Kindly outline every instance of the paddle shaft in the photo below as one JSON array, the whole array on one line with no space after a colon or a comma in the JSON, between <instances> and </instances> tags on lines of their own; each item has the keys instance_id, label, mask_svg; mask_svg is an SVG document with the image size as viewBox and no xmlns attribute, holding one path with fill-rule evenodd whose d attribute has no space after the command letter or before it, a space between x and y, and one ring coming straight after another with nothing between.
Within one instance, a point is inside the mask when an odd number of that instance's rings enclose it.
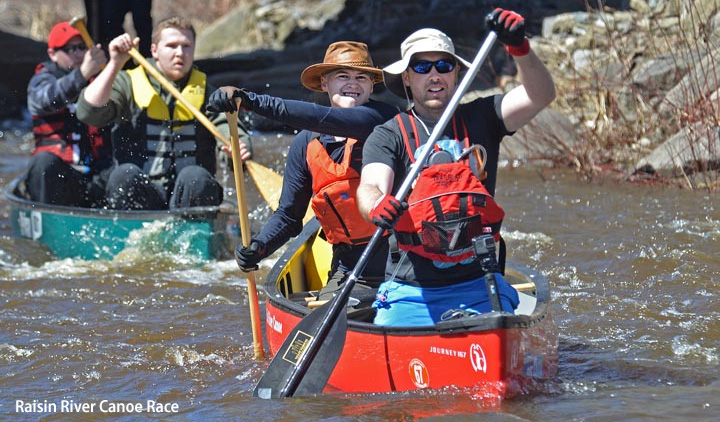
<instances>
[{"instance_id":1,"label":"paddle shaft","mask_svg":"<svg viewBox=\"0 0 720 422\"><path fill-rule=\"evenodd\" d=\"M254 356L255 360L263 360L265 356L262 344L262 337L258 297L255 276L253 271L247 273L247 284L253 340ZM251 238L251 230L249 220L243 169L243 165L234 165L234 176L236 187L238 206L238 213L241 230L242 243L244 247L250 246ZM232 158L234 163L241 163L239 148L239 134L236 113L226 113L229 126Z\"/></svg>"},{"instance_id":2,"label":"paddle shaft","mask_svg":"<svg viewBox=\"0 0 720 422\"><path fill-rule=\"evenodd\" d=\"M362 273L372 251L382 235L384 229L378 228L365 248L354 268L340 291L330 303L326 312L315 335L308 344L305 352L298 362L280 393L280 397L287 397L293 395L333 324L338 317L340 312L345 312L346 303L354 286L358 279L358 274ZM470 67L458 86L454 94L428 139L427 145L411 167L410 171L395 195L398 200L403 200L409 192L415 179L418 175L437 141L457 108L461 99L479 70L480 66L489 53L497 37L496 33L491 31L486 38Z\"/></svg>"}]
</instances>

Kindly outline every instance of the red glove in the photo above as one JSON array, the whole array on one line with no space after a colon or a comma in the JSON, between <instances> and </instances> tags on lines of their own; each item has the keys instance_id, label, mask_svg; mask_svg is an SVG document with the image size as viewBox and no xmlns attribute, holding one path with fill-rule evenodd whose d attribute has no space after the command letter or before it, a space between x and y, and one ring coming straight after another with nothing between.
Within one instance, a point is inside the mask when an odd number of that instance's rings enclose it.
<instances>
[{"instance_id":1,"label":"red glove","mask_svg":"<svg viewBox=\"0 0 720 422\"><path fill-rule=\"evenodd\" d=\"M377 200L369 214L370 221L374 224L385 229L392 229L394 225L404 210L408 208L408 203L398 201L393 195L385 194Z\"/></svg>"},{"instance_id":2,"label":"red glove","mask_svg":"<svg viewBox=\"0 0 720 422\"><path fill-rule=\"evenodd\" d=\"M510 55L517 56L523 56L529 53L530 49L529 42L525 35L525 20L519 13L499 8L497 8L487 16L486 22L489 29L496 32L499 41L506 45L506 49Z\"/></svg>"}]
</instances>

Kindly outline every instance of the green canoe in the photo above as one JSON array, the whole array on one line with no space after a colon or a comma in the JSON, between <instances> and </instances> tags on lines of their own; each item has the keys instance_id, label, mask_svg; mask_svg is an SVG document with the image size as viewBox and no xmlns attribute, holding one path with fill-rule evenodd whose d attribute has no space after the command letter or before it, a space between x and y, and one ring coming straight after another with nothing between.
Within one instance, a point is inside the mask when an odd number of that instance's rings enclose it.
<instances>
[{"instance_id":1,"label":"green canoe","mask_svg":"<svg viewBox=\"0 0 720 422\"><path fill-rule=\"evenodd\" d=\"M57 258L112 259L130 244L143 250L179 253L205 260L230 257L232 240L238 237L237 210L232 205L213 207L194 207L175 210L141 211L137 210L127 211L60 206L37 203L21 197L16 188L20 179L16 179L6 187L5 196L10 207L9 218L14 236L42 242Z\"/></svg>"}]
</instances>

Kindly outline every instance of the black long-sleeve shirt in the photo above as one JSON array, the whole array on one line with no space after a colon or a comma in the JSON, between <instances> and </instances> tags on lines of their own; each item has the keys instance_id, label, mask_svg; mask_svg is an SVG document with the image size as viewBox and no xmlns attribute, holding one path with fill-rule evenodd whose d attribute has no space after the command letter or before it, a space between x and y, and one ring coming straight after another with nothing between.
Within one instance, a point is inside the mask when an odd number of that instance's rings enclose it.
<instances>
[{"instance_id":1,"label":"black long-sleeve shirt","mask_svg":"<svg viewBox=\"0 0 720 422\"><path fill-rule=\"evenodd\" d=\"M299 133L292 141L287 158L281 195L278 208L254 238L266 244L268 255L278 249L292 237L297 236L302 229L302 220L312 197L312 180L306 157L308 143L321 133L320 140L335 163L343 160L345 141L335 141L334 136L350 137L364 142L376 125L384 123L398 113L398 109L386 103L371 100L362 106L347 108L329 107L306 102L248 93L249 101L244 101L242 106L260 115L300 129L308 129ZM388 245L384 241L382 246L376 249L364 272L365 275L383 275ZM335 249L341 270L351 270L364 249L364 244L345 250Z\"/></svg>"}]
</instances>

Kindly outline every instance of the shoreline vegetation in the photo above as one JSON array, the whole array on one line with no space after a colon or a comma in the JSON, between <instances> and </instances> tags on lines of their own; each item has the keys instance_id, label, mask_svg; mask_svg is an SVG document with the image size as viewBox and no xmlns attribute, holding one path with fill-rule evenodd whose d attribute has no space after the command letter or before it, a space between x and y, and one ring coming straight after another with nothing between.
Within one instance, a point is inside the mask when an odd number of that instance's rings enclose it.
<instances>
[{"instance_id":1,"label":"shoreline vegetation","mask_svg":"<svg viewBox=\"0 0 720 422\"><path fill-rule=\"evenodd\" d=\"M532 47L547 64L555 80L558 96L551 106L504 145L504 151L512 163L527 163L544 168L553 167L572 168L581 179L589 181L613 180L641 184L671 186L707 192L720 191L720 74L720 0L627 0L622 11L608 7L604 1L585 1L585 9L545 17L531 39ZM358 2L338 0L308 1L266 1L210 0L199 5L188 0L170 1L154 0L153 18L158 19L174 14L192 15L199 34L198 43L210 43L220 20L245 19L236 29L255 19L256 49L280 49L294 29L323 31L332 24L343 25L343 19L363 19L343 12L343 7L355 7L354 13L401 7L394 3L378 1ZM3 2L0 6L5 12L0 20L0 29L41 41L54 22L84 13L83 2L69 0L53 2L28 0ZM248 80L241 69L234 74L221 76L223 83ZM387 38L387 56L395 56L398 43ZM503 77L499 90L513 87L513 78ZM309 15L319 10L326 12L311 22ZM291 69L286 72L296 82L298 71ZM377 46L378 56L383 58L383 46ZM253 13L236 13L239 8ZM469 95L481 95L483 89Z\"/></svg>"},{"instance_id":2,"label":"shoreline vegetation","mask_svg":"<svg viewBox=\"0 0 720 422\"><path fill-rule=\"evenodd\" d=\"M720 108L720 73L718 35L720 27L720 0L686 2L671 0L653 10L646 1L630 1L630 11L595 11L558 16L545 21L542 42L550 52L541 51L541 57L552 57L556 62L550 66L560 93L553 106L571 119L582 140L574 146L563 144L558 164L574 167L578 173L589 179L604 175L615 174L630 182L675 185L691 189L714 191L720 190L720 126L718 121Z\"/></svg>"}]
</instances>

